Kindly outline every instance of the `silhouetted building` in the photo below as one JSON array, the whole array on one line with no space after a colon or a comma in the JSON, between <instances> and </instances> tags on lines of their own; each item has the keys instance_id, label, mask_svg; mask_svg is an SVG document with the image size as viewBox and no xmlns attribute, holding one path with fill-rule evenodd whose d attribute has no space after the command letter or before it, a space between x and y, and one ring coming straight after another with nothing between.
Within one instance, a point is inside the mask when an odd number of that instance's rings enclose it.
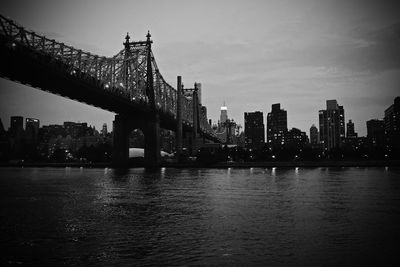
<instances>
[{"instance_id":1,"label":"silhouetted building","mask_svg":"<svg viewBox=\"0 0 400 267\"><path fill-rule=\"evenodd\" d=\"M5 133L5 129L1 119L0 117L0 136L4 135Z\"/></svg>"},{"instance_id":2,"label":"silhouetted building","mask_svg":"<svg viewBox=\"0 0 400 267\"><path fill-rule=\"evenodd\" d=\"M0 119L0 161L7 160L9 156L9 141L3 124L1 118Z\"/></svg>"},{"instance_id":3,"label":"silhouetted building","mask_svg":"<svg viewBox=\"0 0 400 267\"><path fill-rule=\"evenodd\" d=\"M235 135L236 123L233 119L228 119L221 125L225 128L226 140L225 138L226 142L224 143L229 144L236 144L236 139Z\"/></svg>"},{"instance_id":4,"label":"silhouetted building","mask_svg":"<svg viewBox=\"0 0 400 267\"><path fill-rule=\"evenodd\" d=\"M92 135L94 130L87 126L87 123L66 122L64 122L64 123L64 127L66 134L71 136L73 138L77 138L82 137L88 135Z\"/></svg>"},{"instance_id":5,"label":"silhouetted building","mask_svg":"<svg viewBox=\"0 0 400 267\"><path fill-rule=\"evenodd\" d=\"M309 140L307 134L299 129L295 128L293 128L287 132L285 136L285 147L293 151L300 151L304 148L309 144Z\"/></svg>"},{"instance_id":6,"label":"silhouetted building","mask_svg":"<svg viewBox=\"0 0 400 267\"><path fill-rule=\"evenodd\" d=\"M319 137L318 128L313 124L310 128L310 142L312 146L313 147L317 147L319 144Z\"/></svg>"},{"instance_id":7,"label":"silhouetted building","mask_svg":"<svg viewBox=\"0 0 400 267\"><path fill-rule=\"evenodd\" d=\"M358 134L355 132L354 123L353 124L352 120L349 120L347 124L345 125L347 125L347 129L346 136L348 138L357 138Z\"/></svg>"},{"instance_id":8,"label":"silhouetted building","mask_svg":"<svg viewBox=\"0 0 400 267\"><path fill-rule=\"evenodd\" d=\"M24 135L23 122L23 117L21 116L11 116L10 120L9 137L12 158L23 158L23 139Z\"/></svg>"},{"instance_id":9,"label":"silhouetted building","mask_svg":"<svg viewBox=\"0 0 400 267\"><path fill-rule=\"evenodd\" d=\"M76 133L75 135L75 122L65 122L64 121L63 126L67 135L70 135L71 137L75 137Z\"/></svg>"},{"instance_id":10,"label":"silhouetted building","mask_svg":"<svg viewBox=\"0 0 400 267\"><path fill-rule=\"evenodd\" d=\"M40 122L38 119L30 118L26 118L25 133L26 138L28 143L31 144L35 145L38 143L39 139L39 132Z\"/></svg>"},{"instance_id":11,"label":"silhouetted building","mask_svg":"<svg viewBox=\"0 0 400 267\"><path fill-rule=\"evenodd\" d=\"M334 148L338 148L343 146L345 137L345 128L344 124L345 120L343 106L339 106L336 100L326 100L327 110L319 110L319 124L320 142L324 150L328 151Z\"/></svg>"},{"instance_id":12,"label":"silhouetted building","mask_svg":"<svg viewBox=\"0 0 400 267\"><path fill-rule=\"evenodd\" d=\"M382 148L384 147L385 135L385 124L383 120L375 119L373 119L366 122L367 126L367 137L368 143L370 147L374 148L379 147L377 148Z\"/></svg>"},{"instance_id":13,"label":"silhouetted building","mask_svg":"<svg viewBox=\"0 0 400 267\"><path fill-rule=\"evenodd\" d=\"M235 132L236 124L233 119L229 121L227 110L228 110L226 106L225 105L221 107L221 109L220 120L216 126L217 127L212 126L215 131L216 136L220 138L222 142L223 143L228 144L232 144L235 136Z\"/></svg>"},{"instance_id":14,"label":"silhouetted building","mask_svg":"<svg viewBox=\"0 0 400 267\"><path fill-rule=\"evenodd\" d=\"M388 108L385 110L384 115L384 124L385 132L387 139L387 144L392 148L400 149L400 97L396 97L393 104Z\"/></svg>"},{"instance_id":15,"label":"silhouetted building","mask_svg":"<svg viewBox=\"0 0 400 267\"><path fill-rule=\"evenodd\" d=\"M259 111L255 111L257 112L245 112L244 115L244 124L245 130L244 128L245 136L245 144L246 148L257 149L261 149L264 147L265 143L265 129L263 119L263 113Z\"/></svg>"},{"instance_id":16,"label":"silhouetted building","mask_svg":"<svg viewBox=\"0 0 400 267\"><path fill-rule=\"evenodd\" d=\"M23 117L21 116L11 116L10 120L10 124L9 133L11 137L22 137L23 131Z\"/></svg>"},{"instance_id":17,"label":"silhouetted building","mask_svg":"<svg viewBox=\"0 0 400 267\"><path fill-rule=\"evenodd\" d=\"M368 145L367 138L365 137L346 137L345 140L345 144L344 149L346 156L346 158L366 158L368 153Z\"/></svg>"},{"instance_id":18,"label":"silhouetted building","mask_svg":"<svg viewBox=\"0 0 400 267\"><path fill-rule=\"evenodd\" d=\"M278 103L272 105L272 110L267 116L267 135L268 145L273 149L277 149L282 148L285 144L285 135L287 132L287 111L280 108L280 104Z\"/></svg>"},{"instance_id":19,"label":"silhouetted building","mask_svg":"<svg viewBox=\"0 0 400 267\"><path fill-rule=\"evenodd\" d=\"M222 124L226 122L226 120L228 120L227 108L224 104L224 106L222 106L220 110L221 110L220 119L220 123Z\"/></svg>"},{"instance_id":20,"label":"silhouetted building","mask_svg":"<svg viewBox=\"0 0 400 267\"><path fill-rule=\"evenodd\" d=\"M39 129L39 133L40 141L45 143L49 142L51 138L57 137L60 136L65 136L65 130L63 126L61 125L44 125Z\"/></svg>"}]
</instances>

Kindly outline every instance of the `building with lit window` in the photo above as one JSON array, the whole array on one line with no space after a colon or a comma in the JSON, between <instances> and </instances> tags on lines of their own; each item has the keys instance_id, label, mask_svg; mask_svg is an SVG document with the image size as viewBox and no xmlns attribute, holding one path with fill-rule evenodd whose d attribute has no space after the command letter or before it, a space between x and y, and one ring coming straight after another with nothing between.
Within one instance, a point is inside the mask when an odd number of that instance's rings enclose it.
<instances>
[{"instance_id":1,"label":"building with lit window","mask_svg":"<svg viewBox=\"0 0 400 267\"><path fill-rule=\"evenodd\" d=\"M358 135L355 131L354 124L355 123L351 121L353 120L349 120L347 124L346 123L347 128L346 135L347 138L357 138L358 136Z\"/></svg>"},{"instance_id":2,"label":"building with lit window","mask_svg":"<svg viewBox=\"0 0 400 267\"><path fill-rule=\"evenodd\" d=\"M285 143L285 136L288 130L287 127L287 111L281 108L279 103L272 105L272 109L270 113L268 113L267 118L267 140L268 146L272 149L280 149L284 147Z\"/></svg>"},{"instance_id":3,"label":"building with lit window","mask_svg":"<svg viewBox=\"0 0 400 267\"><path fill-rule=\"evenodd\" d=\"M28 143L31 144L35 145L38 143L39 139L39 132L40 122L38 119L30 118L26 118L25 133L26 138Z\"/></svg>"},{"instance_id":4,"label":"building with lit window","mask_svg":"<svg viewBox=\"0 0 400 267\"><path fill-rule=\"evenodd\" d=\"M263 113L259 111L255 111L257 112L245 112L244 115L244 122L245 144L246 148L257 149L261 149L264 147L265 143L265 129L263 119Z\"/></svg>"},{"instance_id":5,"label":"building with lit window","mask_svg":"<svg viewBox=\"0 0 400 267\"><path fill-rule=\"evenodd\" d=\"M21 138L23 134L24 130L23 129L23 117L21 116L11 116L10 121L10 125L9 132L11 137L18 138L16 137Z\"/></svg>"},{"instance_id":6,"label":"building with lit window","mask_svg":"<svg viewBox=\"0 0 400 267\"><path fill-rule=\"evenodd\" d=\"M385 110L384 115L384 125L386 137L386 141L388 146L395 149L400 150L400 97L396 97L393 104Z\"/></svg>"},{"instance_id":7,"label":"building with lit window","mask_svg":"<svg viewBox=\"0 0 400 267\"><path fill-rule=\"evenodd\" d=\"M385 137L385 124L384 120L374 119L372 119L366 122L367 128L367 138L368 144L370 148L382 148L384 147Z\"/></svg>"},{"instance_id":8,"label":"building with lit window","mask_svg":"<svg viewBox=\"0 0 400 267\"><path fill-rule=\"evenodd\" d=\"M329 151L334 148L339 148L344 145L345 135L345 121L344 110L343 106L339 106L336 100L327 100L326 103L327 109L319 111L319 124L320 142L322 147L325 151Z\"/></svg>"},{"instance_id":9,"label":"building with lit window","mask_svg":"<svg viewBox=\"0 0 400 267\"><path fill-rule=\"evenodd\" d=\"M299 152L303 149L308 145L309 145L309 140L307 134L299 129L295 128L290 129L286 134L285 143L285 147L293 151Z\"/></svg>"},{"instance_id":10,"label":"building with lit window","mask_svg":"<svg viewBox=\"0 0 400 267\"><path fill-rule=\"evenodd\" d=\"M310 128L310 141L311 145L313 148L317 148L319 145L319 135L318 128L313 124Z\"/></svg>"}]
</instances>

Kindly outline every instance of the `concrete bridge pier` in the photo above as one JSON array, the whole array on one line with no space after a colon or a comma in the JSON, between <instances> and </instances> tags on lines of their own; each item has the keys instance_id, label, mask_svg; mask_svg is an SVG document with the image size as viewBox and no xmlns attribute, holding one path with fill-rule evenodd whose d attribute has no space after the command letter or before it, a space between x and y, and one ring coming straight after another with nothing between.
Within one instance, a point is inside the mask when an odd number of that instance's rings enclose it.
<instances>
[{"instance_id":1,"label":"concrete bridge pier","mask_svg":"<svg viewBox=\"0 0 400 267\"><path fill-rule=\"evenodd\" d=\"M144 122L144 126L142 130L144 135L144 159L146 166L155 167L159 165L161 157L160 156L161 149L160 142L160 120L158 114L153 114L152 118L149 118Z\"/></svg>"},{"instance_id":2,"label":"concrete bridge pier","mask_svg":"<svg viewBox=\"0 0 400 267\"><path fill-rule=\"evenodd\" d=\"M144 164L149 167L156 166L160 163L160 125L159 114L152 114L141 120L137 118L131 118L120 114L116 115L113 124L113 154L112 163L114 167L129 167L129 136L133 129L141 129L144 135Z\"/></svg>"}]
</instances>

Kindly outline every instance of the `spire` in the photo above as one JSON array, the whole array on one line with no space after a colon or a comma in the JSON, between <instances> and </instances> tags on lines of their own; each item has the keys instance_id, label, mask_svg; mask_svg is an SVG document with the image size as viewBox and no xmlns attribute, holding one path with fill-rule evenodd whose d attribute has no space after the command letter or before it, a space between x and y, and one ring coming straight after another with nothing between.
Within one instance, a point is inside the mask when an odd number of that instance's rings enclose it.
<instances>
[{"instance_id":1,"label":"spire","mask_svg":"<svg viewBox=\"0 0 400 267\"><path fill-rule=\"evenodd\" d=\"M130 41L129 43L130 38L129 33L128 31L127 34L125 38L126 41L122 44L124 45L127 50L129 47Z\"/></svg>"},{"instance_id":2,"label":"spire","mask_svg":"<svg viewBox=\"0 0 400 267\"><path fill-rule=\"evenodd\" d=\"M146 36L147 38L147 42L148 42L152 41L150 39L151 35L149 31L148 32Z\"/></svg>"}]
</instances>

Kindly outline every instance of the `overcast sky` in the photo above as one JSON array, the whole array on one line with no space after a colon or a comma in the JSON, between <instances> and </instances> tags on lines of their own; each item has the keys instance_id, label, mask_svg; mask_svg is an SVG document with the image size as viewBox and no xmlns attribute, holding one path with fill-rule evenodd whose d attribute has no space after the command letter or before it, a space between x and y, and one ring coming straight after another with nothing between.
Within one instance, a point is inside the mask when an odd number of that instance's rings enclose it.
<instances>
[{"instance_id":1,"label":"overcast sky","mask_svg":"<svg viewBox=\"0 0 400 267\"><path fill-rule=\"evenodd\" d=\"M308 133L311 125L318 124L318 110L325 108L327 99L337 99L340 105L344 105L346 121L352 119L359 134L366 135L366 121L373 118L383 118L383 112L400 93L400 5L394 1L342 0L244 1L182 1L55 1L18 1L14 0L0 2L0 13L13 19L27 28L80 49L106 56L112 56L122 49L126 31L135 40L144 40L148 29L152 33L153 51L160 70L166 80L176 88L176 76L180 74L186 87L192 87L194 82L202 82L202 103L207 106L209 116L214 122L219 118L220 108L225 101L228 108L228 116L243 125L243 112L262 111L266 115L271 109L271 104L278 103L288 112L288 126L299 128ZM114 114L0 78L0 118L8 129L11 114L39 118L42 125L61 123L65 121L82 121L94 125L98 130L105 121L110 129Z\"/></svg>"}]
</instances>

